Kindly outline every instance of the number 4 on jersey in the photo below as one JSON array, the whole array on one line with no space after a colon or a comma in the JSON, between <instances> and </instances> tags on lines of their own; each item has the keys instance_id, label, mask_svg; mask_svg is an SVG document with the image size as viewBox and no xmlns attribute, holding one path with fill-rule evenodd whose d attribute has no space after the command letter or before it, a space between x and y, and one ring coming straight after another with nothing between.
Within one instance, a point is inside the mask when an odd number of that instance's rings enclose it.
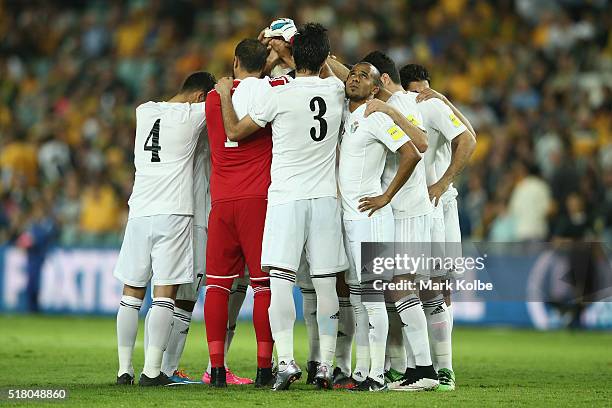
<instances>
[{"instance_id":1,"label":"number 4 on jersey","mask_svg":"<svg viewBox=\"0 0 612 408\"><path fill-rule=\"evenodd\" d=\"M151 151L151 162L160 162L159 152L161 149L159 142L160 120L161 119L157 119L154 124L145 142L144 147L144 151ZM151 141L151 145L148 145L150 139Z\"/></svg>"}]
</instances>

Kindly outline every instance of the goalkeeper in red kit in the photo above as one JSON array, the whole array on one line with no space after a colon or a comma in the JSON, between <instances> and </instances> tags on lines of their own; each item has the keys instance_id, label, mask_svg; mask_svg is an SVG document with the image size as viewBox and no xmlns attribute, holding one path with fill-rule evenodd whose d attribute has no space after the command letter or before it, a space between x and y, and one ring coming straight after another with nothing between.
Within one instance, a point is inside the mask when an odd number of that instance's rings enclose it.
<instances>
[{"instance_id":1,"label":"goalkeeper in red kit","mask_svg":"<svg viewBox=\"0 0 612 408\"><path fill-rule=\"evenodd\" d=\"M206 277L207 283L204 311L211 366L211 386L226 387L226 373L224 365L224 348L228 317L228 299L234 278L242 275L247 265L254 294L253 322L257 341L257 372L255 387L269 387L274 381L271 367L273 343L268 314L270 299L269 275L261 270L261 249L265 222L272 155L272 143L270 126L261 129L240 140L229 140L224 129L220 94L215 89L207 95L206 113L211 159L210 189L212 205L208 223L208 239L206 251L207 265ZM273 80L267 78L261 79L267 57L267 48L255 39L245 39L236 46L233 70L232 103L238 117L245 116L255 100L271 86L283 84L289 79L284 77Z\"/></svg>"}]
</instances>

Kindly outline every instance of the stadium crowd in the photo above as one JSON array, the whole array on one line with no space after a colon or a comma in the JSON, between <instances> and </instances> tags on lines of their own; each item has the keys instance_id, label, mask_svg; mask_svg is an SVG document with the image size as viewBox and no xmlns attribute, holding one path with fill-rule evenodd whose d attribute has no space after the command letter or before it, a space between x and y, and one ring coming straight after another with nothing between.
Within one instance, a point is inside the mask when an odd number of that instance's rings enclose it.
<instances>
[{"instance_id":1,"label":"stadium crowd","mask_svg":"<svg viewBox=\"0 0 612 408\"><path fill-rule=\"evenodd\" d=\"M608 1L550 0L480 1L454 0L372 1L315 0L289 3L276 0L222 1L112 1L23 2L0 0L0 243L21 241L24 231L42 225L65 245L119 245L127 214L127 203L133 180L134 107L150 99L172 96L188 72L204 69L219 76L230 74L234 45L245 36L254 36L275 17L293 17L297 22L318 21L329 29L334 53L343 61L354 63L374 48L388 52L400 67L412 61L430 68L433 88L445 95L465 113L478 133L478 148L458 187L462 233L471 238L503 242L541 240L556 236L574 239L612 239L612 19Z\"/></svg>"}]
</instances>

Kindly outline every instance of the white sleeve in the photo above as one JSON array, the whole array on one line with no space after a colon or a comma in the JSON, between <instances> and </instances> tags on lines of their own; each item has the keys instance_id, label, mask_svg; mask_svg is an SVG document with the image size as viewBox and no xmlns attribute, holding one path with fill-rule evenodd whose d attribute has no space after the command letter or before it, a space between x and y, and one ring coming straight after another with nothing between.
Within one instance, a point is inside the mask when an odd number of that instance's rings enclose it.
<instances>
[{"instance_id":1,"label":"white sleeve","mask_svg":"<svg viewBox=\"0 0 612 408\"><path fill-rule=\"evenodd\" d=\"M195 103L190 105L190 119L195 129L201 131L206 125L205 102Z\"/></svg>"},{"instance_id":2,"label":"white sleeve","mask_svg":"<svg viewBox=\"0 0 612 408\"><path fill-rule=\"evenodd\" d=\"M370 133L378 140L384 144L387 148L393 152L395 152L404 144L411 140L408 135L385 114L378 112L372 114L368 124Z\"/></svg>"},{"instance_id":3,"label":"white sleeve","mask_svg":"<svg viewBox=\"0 0 612 408\"><path fill-rule=\"evenodd\" d=\"M252 99L253 103L249 108L248 114L255 123L262 128L266 126L266 124L272 122L278 113L278 107L277 96L272 87L261 88L261 91L256 92L256 96Z\"/></svg>"},{"instance_id":4,"label":"white sleeve","mask_svg":"<svg viewBox=\"0 0 612 408\"><path fill-rule=\"evenodd\" d=\"M432 99L423 103L428 103L427 109L429 114L431 115L430 121L433 128L437 129L448 141L452 141L454 138L467 130L466 126L461 121L445 103L438 99Z\"/></svg>"},{"instance_id":5,"label":"white sleeve","mask_svg":"<svg viewBox=\"0 0 612 408\"><path fill-rule=\"evenodd\" d=\"M420 129L425 132L426 132L422 115L418 110L412 110L414 111L407 113L406 117L412 124Z\"/></svg>"},{"instance_id":6,"label":"white sleeve","mask_svg":"<svg viewBox=\"0 0 612 408\"><path fill-rule=\"evenodd\" d=\"M331 76L326 78L323 80L329 82L330 86L333 86L338 88L344 90L345 86L343 82L338 78L335 76Z\"/></svg>"}]
</instances>

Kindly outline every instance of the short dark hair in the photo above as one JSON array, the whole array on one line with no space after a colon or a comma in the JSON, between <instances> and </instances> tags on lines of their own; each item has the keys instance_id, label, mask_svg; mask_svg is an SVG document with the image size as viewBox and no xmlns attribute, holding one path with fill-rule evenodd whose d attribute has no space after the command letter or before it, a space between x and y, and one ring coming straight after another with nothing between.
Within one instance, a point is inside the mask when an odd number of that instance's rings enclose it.
<instances>
[{"instance_id":1,"label":"short dark hair","mask_svg":"<svg viewBox=\"0 0 612 408\"><path fill-rule=\"evenodd\" d=\"M292 53L297 71L306 70L313 72L319 71L328 56L330 52L330 44L326 29L322 25L315 23L308 23L299 29L293 40Z\"/></svg>"},{"instance_id":2,"label":"short dark hair","mask_svg":"<svg viewBox=\"0 0 612 408\"><path fill-rule=\"evenodd\" d=\"M400 75L401 83L402 87L406 89L411 82L418 82L426 80L431 82L430 74L424 66L416 64L408 64L400 69Z\"/></svg>"},{"instance_id":3,"label":"short dark hair","mask_svg":"<svg viewBox=\"0 0 612 408\"><path fill-rule=\"evenodd\" d=\"M363 58L363 61L368 62L377 68L381 75L386 73L395 84L400 84L400 75L396 65L394 61L387 55L380 51L371 51L367 56Z\"/></svg>"},{"instance_id":4,"label":"short dark hair","mask_svg":"<svg viewBox=\"0 0 612 408\"><path fill-rule=\"evenodd\" d=\"M215 76L207 72L202 71L198 71L191 74L186 78L181 88L181 93L194 92L199 91L203 91L207 93L215 87L216 81Z\"/></svg>"},{"instance_id":5,"label":"short dark hair","mask_svg":"<svg viewBox=\"0 0 612 408\"><path fill-rule=\"evenodd\" d=\"M267 50L265 45L255 39L247 38L238 43L235 49L235 55L238 59L242 67L249 73L260 72L263 70L266 63L267 55Z\"/></svg>"}]
</instances>

